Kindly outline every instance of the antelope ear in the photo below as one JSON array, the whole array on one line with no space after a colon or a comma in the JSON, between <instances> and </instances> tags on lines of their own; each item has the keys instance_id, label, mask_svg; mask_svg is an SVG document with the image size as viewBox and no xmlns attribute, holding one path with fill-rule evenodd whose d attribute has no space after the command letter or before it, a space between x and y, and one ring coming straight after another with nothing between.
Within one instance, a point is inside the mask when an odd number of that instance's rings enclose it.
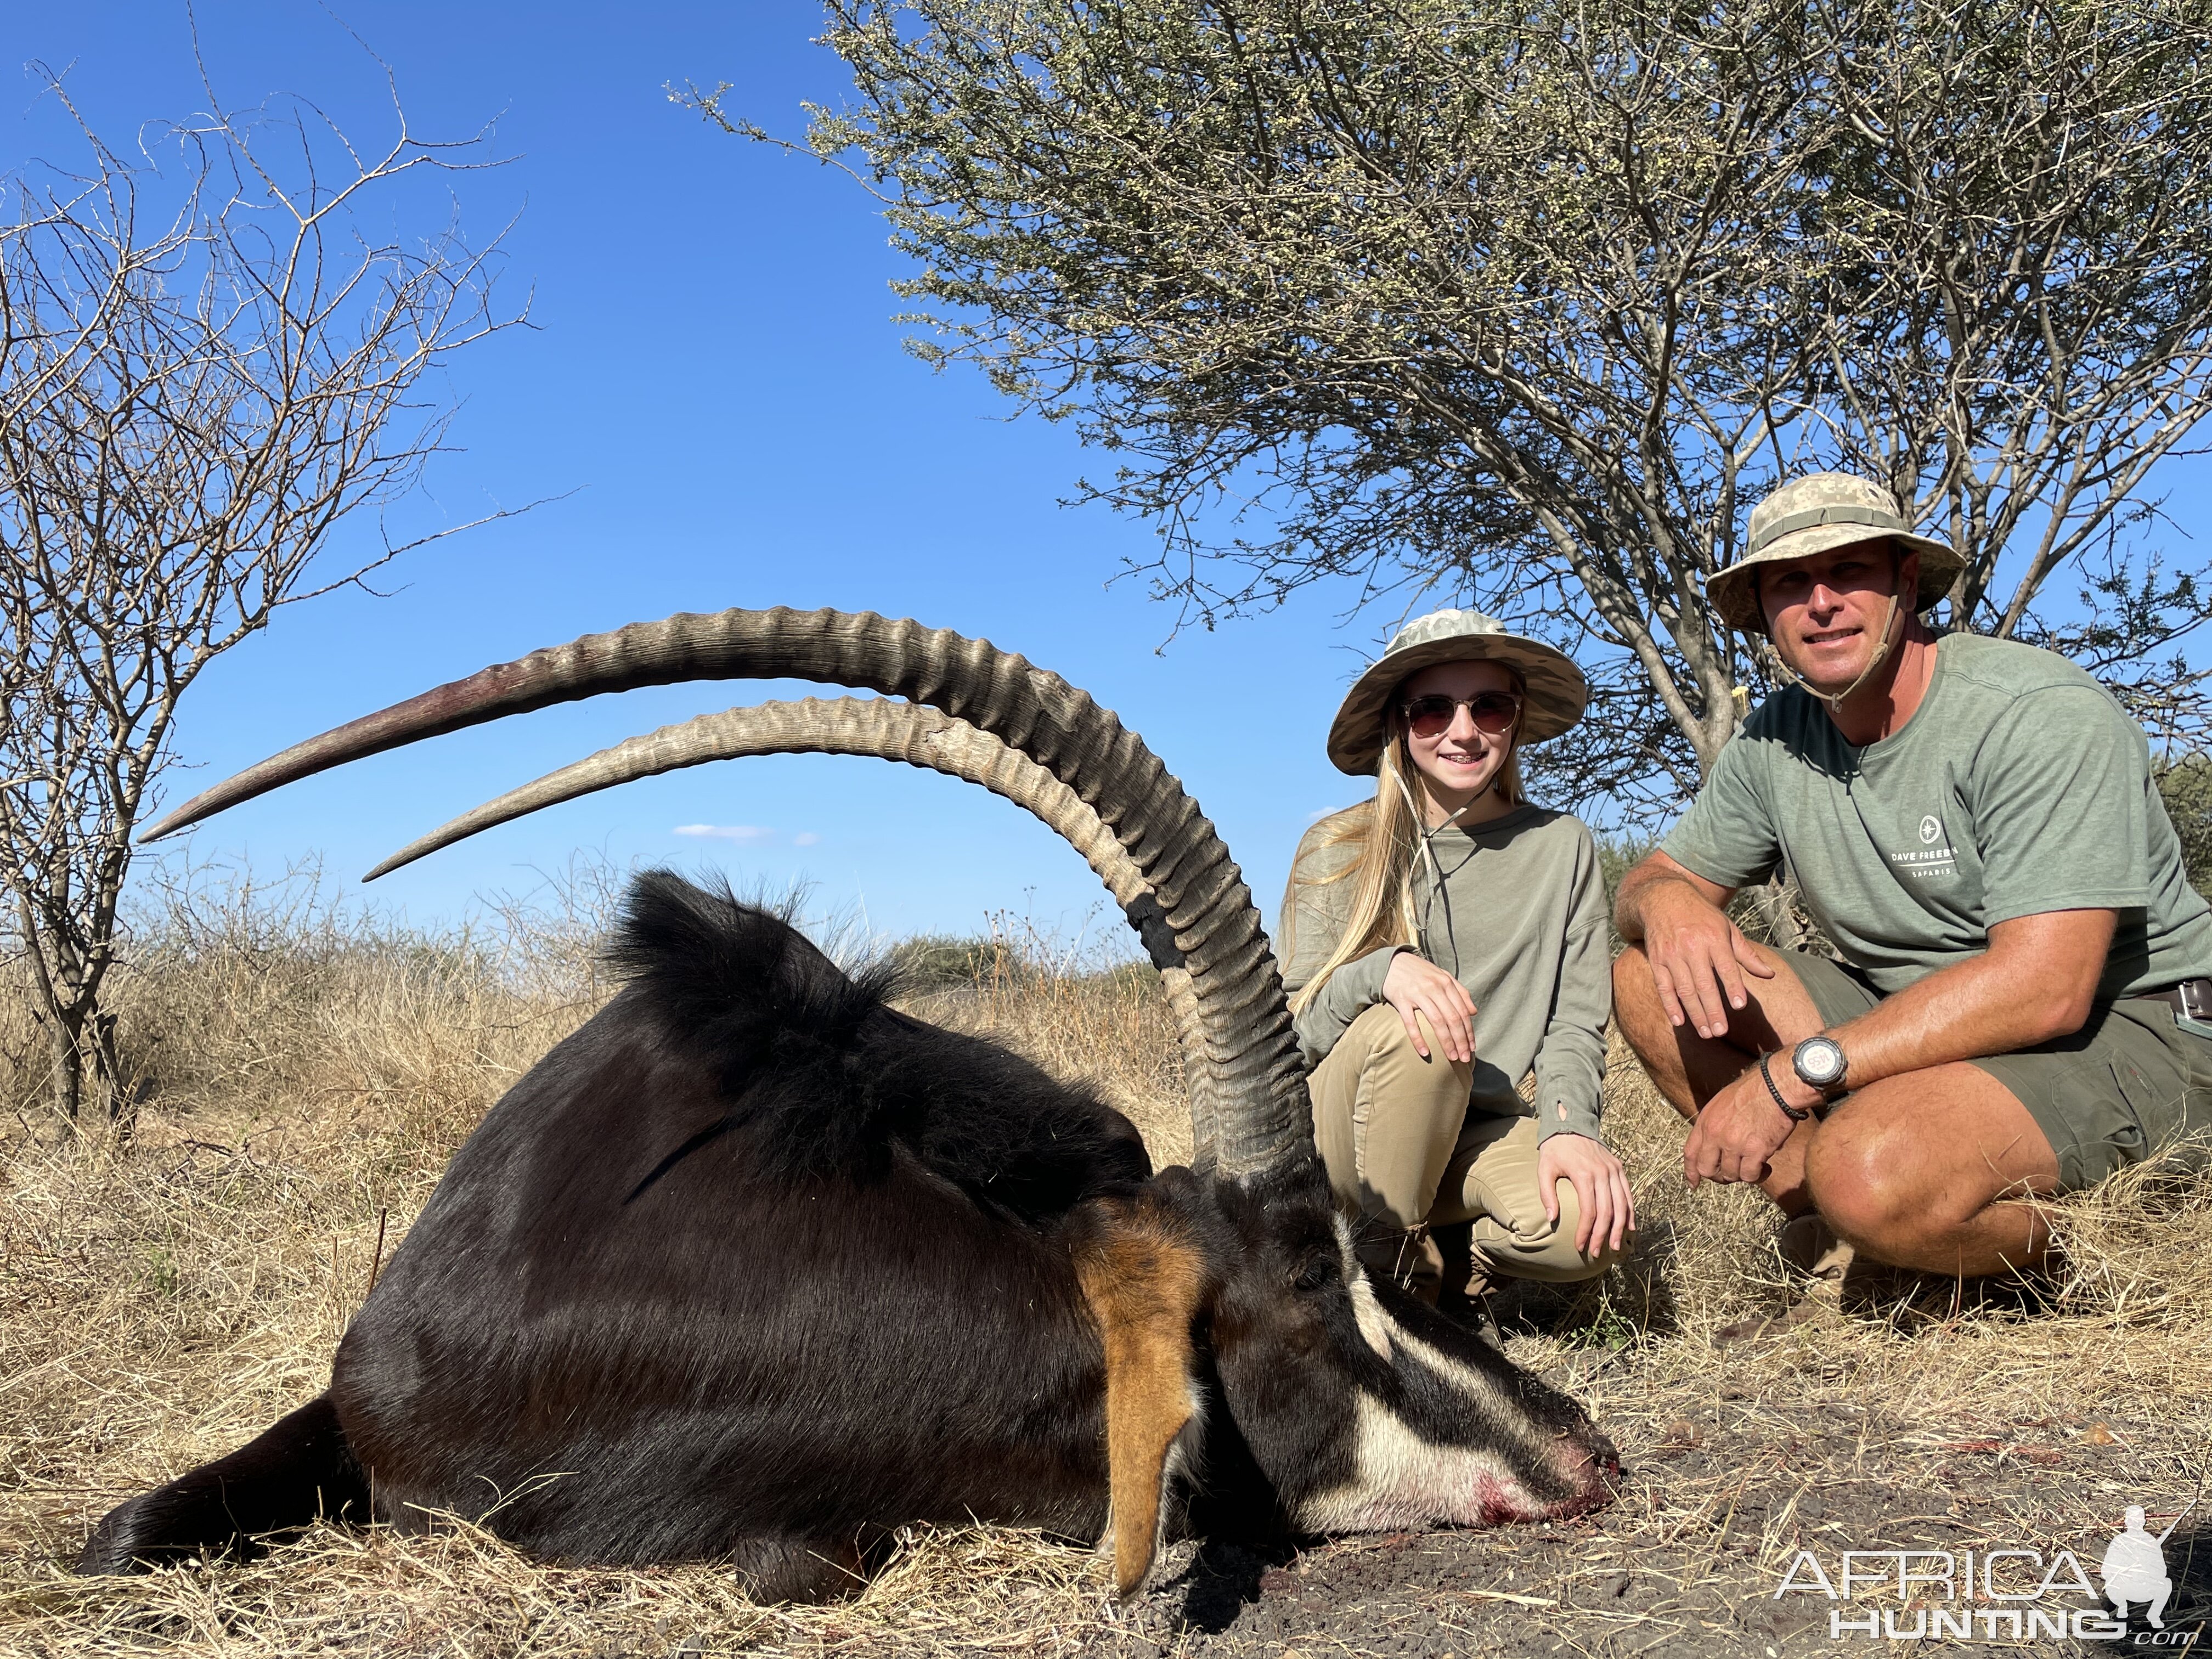
<instances>
[{"instance_id":1,"label":"antelope ear","mask_svg":"<svg viewBox=\"0 0 2212 1659\"><path fill-rule=\"evenodd\" d=\"M1106 1364L1106 1431L1117 1596L1127 1602L1142 1589L1158 1554L1163 1521L1162 1490L1176 1439L1200 1409L1191 1376L1194 1358L1191 1330L1208 1279L1201 1254L1165 1217L1118 1202L1100 1206L1096 1231L1076 1249L1075 1261L1082 1291L1100 1330Z\"/></svg>"}]
</instances>

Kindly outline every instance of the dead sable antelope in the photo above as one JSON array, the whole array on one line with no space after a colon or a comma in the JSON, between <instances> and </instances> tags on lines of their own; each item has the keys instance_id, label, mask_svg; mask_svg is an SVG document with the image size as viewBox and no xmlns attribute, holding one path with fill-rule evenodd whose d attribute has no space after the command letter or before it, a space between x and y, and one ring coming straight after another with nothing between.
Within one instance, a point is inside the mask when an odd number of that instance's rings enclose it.
<instances>
[{"instance_id":1,"label":"dead sable antelope","mask_svg":"<svg viewBox=\"0 0 2212 1659\"><path fill-rule=\"evenodd\" d=\"M779 917L657 872L635 883L613 952L628 985L497 1103L460 1151L337 1348L330 1389L239 1450L112 1510L82 1553L85 1573L227 1549L325 1515L416 1529L433 1513L463 1514L544 1557L605 1563L727 1559L762 1598L819 1597L857 1586L897 1525L988 1519L1112 1542L1118 1590L1136 1593L1166 1532L1267 1536L1566 1516L1608 1501L1618 1460L1577 1406L1455 1324L1362 1273L1320 1171L1290 1018L1260 919L1220 838L1146 746L1083 691L988 644L872 615L733 611L629 627L493 667L302 744L198 796L149 833L158 836L324 768L497 717L640 685L716 678L805 678L908 699L763 704L633 739L459 818L381 868L533 807L647 774L742 754L808 750L882 755L983 782L1060 830L1108 882L1162 969L1182 1032L1196 1151L1192 1167L1154 1172L1133 1125L1099 1099L985 1042L929 1026L890 1007L887 972L843 973Z\"/></svg>"}]
</instances>

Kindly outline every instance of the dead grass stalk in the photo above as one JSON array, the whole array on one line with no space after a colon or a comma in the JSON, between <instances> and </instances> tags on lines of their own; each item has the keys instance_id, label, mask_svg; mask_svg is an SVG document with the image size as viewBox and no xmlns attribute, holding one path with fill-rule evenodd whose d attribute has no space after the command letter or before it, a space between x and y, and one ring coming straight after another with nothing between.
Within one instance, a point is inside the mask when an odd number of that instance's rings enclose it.
<instances>
[{"instance_id":1,"label":"dead grass stalk","mask_svg":"<svg viewBox=\"0 0 2212 1659\"><path fill-rule=\"evenodd\" d=\"M914 1534L890 1571L855 1602L820 1610L754 1607L711 1565L615 1572L530 1562L468 1526L408 1540L320 1530L258 1563L85 1583L66 1573L91 1522L114 1503L240 1443L322 1386L333 1345L368 1288L379 1245L395 1247L452 1153L497 1095L606 994L592 960L587 902L471 935L426 936L247 890L185 905L147 933L118 994L143 1104L135 1136L52 1145L37 1133L34 1047L11 1003L0 1012L0 1650L19 1654L609 1653L1115 1650L1138 1638L1105 1608L1103 1571L1091 1558L1005 1528ZM1682 1187L1679 1124L1624 1054L1608 1079L1610 1133L1635 1174L1644 1227L1634 1259L1593 1287L1525 1298L1515 1356L1575 1389L1635 1462L1682 1434L1685 1414L1729 1399L1741 1420L1844 1409L1909 1425L1933 1443L1990 1421L2149 1419L2203 1443L2212 1399L2202 1334L2212 1319L2212 1182L2142 1170L2056 1206L2063 1264L2031 1285L1988 1291L1919 1281L1879 1306L1832 1310L1757 1347L1716 1349L1716 1328L1785 1294L1771 1216L1755 1194ZM1091 1076L1139 1124L1164 1164L1188 1153L1172 1029L1146 975L1008 950L993 970L918 1000L926 1017L1003 1038L1058 1074ZM1734 1487L1633 1489L1618 1514L1631 1534L1663 1541L1725 1537L1748 1471ZM1776 1506L1755 1555L1782 1549L1794 1509Z\"/></svg>"}]
</instances>

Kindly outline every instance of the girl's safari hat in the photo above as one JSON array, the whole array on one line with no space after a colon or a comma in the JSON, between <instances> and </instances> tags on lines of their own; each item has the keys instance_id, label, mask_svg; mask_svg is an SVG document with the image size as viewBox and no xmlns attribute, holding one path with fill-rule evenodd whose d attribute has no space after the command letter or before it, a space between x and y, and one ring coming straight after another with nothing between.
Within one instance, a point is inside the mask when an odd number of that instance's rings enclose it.
<instances>
[{"instance_id":1,"label":"girl's safari hat","mask_svg":"<svg viewBox=\"0 0 2212 1659\"><path fill-rule=\"evenodd\" d=\"M1589 683L1571 658L1551 646L1508 632L1498 620L1474 611L1446 609L1428 614L1406 624L1389 642L1381 656L1351 687L1332 725L1327 743L1329 757L1340 770L1356 776L1375 773L1386 740L1388 708L1397 687L1409 676L1437 664L1465 660L1493 660L1516 670L1526 689L1519 744L1538 743L1564 733L1581 718L1589 698Z\"/></svg>"},{"instance_id":2,"label":"girl's safari hat","mask_svg":"<svg viewBox=\"0 0 2212 1659\"><path fill-rule=\"evenodd\" d=\"M1965 558L1944 542L1913 533L1899 513L1894 496L1879 485L1846 473L1820 472L1796 480L1771 493L1752 514L1743 556L1705 580L1706 591L1712 605L1728 624L1743 632L1765 635L1766 628L1758 594L1758 567L1808 557L1860 542L1888 539L1922 554L1915 611L1925 611L1947 594Z\"/></svg>"}]
</instances>

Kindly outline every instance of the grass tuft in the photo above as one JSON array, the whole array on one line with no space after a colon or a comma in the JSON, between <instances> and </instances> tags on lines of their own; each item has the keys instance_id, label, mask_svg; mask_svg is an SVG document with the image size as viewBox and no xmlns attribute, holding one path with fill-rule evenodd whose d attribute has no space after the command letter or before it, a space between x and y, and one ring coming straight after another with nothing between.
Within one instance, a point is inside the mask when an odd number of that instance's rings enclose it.
<instances>
[{"instance_id":1,"label":"grass tuft","mask_svg":"<svg viewBox=\"0 0 2212 1659\"><path fill-rule=\"evenodd\" d=\"M131 1137L42 1134L34 1036L18 999L0 1008L0 1650L26 1654L612 1653L1153 1651L1196 1640L1160 1595L1129 1614L1110 1609L1100 1560L1013 1528L918 1530L856 1601L821 1608L755 1607L711 1565L617 1572L532 1562L468 1525L410 1538L319 1528L253 1565L181 1567L137 1579L78 1581L67 1571L91 1524L112 1504L236 1446L322 1388L337 1337L447 1162L495 1097L609 993L590 948L599 911L574 901L477 934L425 935L246 888L181 898L143 928L118 998L142 1109ZM1607 1082L1609 1133L1633 1172L1642 1226L1631 1259L1594 1285L1524 1293L1510 1310L1514 1357L1577 1392L1639 1472L1618 1506L1580 1534L1594 1573L1644 1561L1680 1585L1729 1585L1752 1606L1811 1522L1807 1436L1845 1423L1854 1468L1974 1493L1976 1447L1992 1446L2201 1447L2210 1425L2212 1179L2143 1167L2054 1206L2061 1255L2051 1272L2010 1287L1903 1279L1753 1346L1716 1346L1719 1328L1790 1296L1765 1200L1740 1188L1685 1189L1674 1116L1618 1047ZM1003 931L987 939L924 941L915 1012L1004 1040L1059 1075L1091 1077L1138 1123L1163 1164L1189 1153L1173 1025L1148 975L1101 960L1073 960ZM1523 1634L1613 1629L1568 1618L1572 1574L1531 1595L1509 1562L1491 1588L1432 1593L1430 1625L1509 1602ZM1387 1547L1353 1540L1310 1558L1352 1571ZM2021 1496L2008 1526L2060 1525ZM2130 1464L2130 1492L2186 1480ZM1654 1601L1633 1619L1664 1623L1668 1603ZM1329 1650L1367 1651L1350 1626ZM1528 1534L1499 1540L1504 1562Z\"/></svg>"}]
</instances>

